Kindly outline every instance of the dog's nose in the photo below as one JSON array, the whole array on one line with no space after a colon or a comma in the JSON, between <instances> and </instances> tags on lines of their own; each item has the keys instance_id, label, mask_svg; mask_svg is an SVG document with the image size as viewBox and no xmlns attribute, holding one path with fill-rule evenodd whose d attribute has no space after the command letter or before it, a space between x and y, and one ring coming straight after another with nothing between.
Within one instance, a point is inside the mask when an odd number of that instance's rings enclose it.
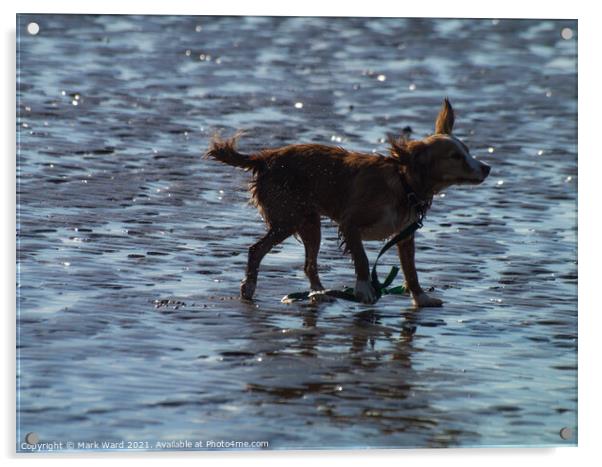
<instances>
[{"instance_id":1,"label":"dog's nose","mask_svg":"<svg viewBox=\"0 0 602 467\"><path fill-rule=\"evenodd\" d=\"M488 176L490 172L491 168L492 167L486 164L483 164L481 168L483 175L484 178Z\"/></svg>"}]
</instances>

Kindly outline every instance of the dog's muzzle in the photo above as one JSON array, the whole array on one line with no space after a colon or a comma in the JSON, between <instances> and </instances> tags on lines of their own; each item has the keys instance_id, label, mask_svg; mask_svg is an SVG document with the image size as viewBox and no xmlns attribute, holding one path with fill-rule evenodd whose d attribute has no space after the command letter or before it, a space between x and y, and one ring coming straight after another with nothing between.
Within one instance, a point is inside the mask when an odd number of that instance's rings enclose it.
<instances>
[{"instance_id":1,"label":"dog's muzzle","mask_svg":"<svg viewBox=\"0 0 602 467\"><path fill-rule=\"evenodd\" d=\"M489 174L491 170L491 166L488 165L482 162L479 162L479 166L473 170L472 175L467 181L470 184L480 184L486 179Z\"/></svg>"}]
</instances>

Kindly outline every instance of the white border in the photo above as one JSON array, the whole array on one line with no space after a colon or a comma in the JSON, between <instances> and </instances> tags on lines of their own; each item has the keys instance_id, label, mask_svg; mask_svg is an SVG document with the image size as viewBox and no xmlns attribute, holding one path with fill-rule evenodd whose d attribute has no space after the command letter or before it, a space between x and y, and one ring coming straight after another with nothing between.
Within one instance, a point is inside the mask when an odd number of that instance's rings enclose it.
<instances>
[{"instance_id":1,"label":"white border","mask_svg":"<svg viewBox=\"0 0 602 467\"><path fill-rule=\"evenodd\" d=\"M199 2L180 0L146 2L142 4L134 1L112 0L82 2L77 0L56 0L52 1L32 0L14 1L18 13L103 13L126 14L234 15L309 16L356 16L429 17L508 18L558 18L563 19L576 18L579 12L584 10L577 1L571 3L556 1L548 1L543 3L520 0L505 0L502 5L479 5L467 0L444 1L394 2L387 0L373 0L368 3L363 2L306 0L302 2L290 2L262 0L247 2L240 0L222 0L218 2Z\"/></svg>"},{"instance_id":2,"label":"white border","mask_svg":"<svg viewBox=\"0 0 602 467\"><path fill-rule=\"evenodd\" d=\"M5 407L0 437L3 443L2 455L9 464L19 460L21 466L40 460L50 465L79 464L84 457L86 464L96 465L109 461L116 464L142 463L152 465L164 464L167 459L177 459L178 463L190 464L223 462L266 466L287 464L302 465L320 460L331 465L360 466L372 460L383 466L409 462L414 466L441 464L448 466L492 466L544 461L547 466L590 465L592 459L601 457L597 449L599 426L600 364L595 364L599 354L600 312L595 305L594 294L598 279L597 263L600 258L600 249L596 241L602 231L597 227L600 210L599 178L601 153L598 142L602 120L600 113L600 74L599 46L602 42L598 15L590 2L543 1L535 2L508 0L501 2L475 2L467 0L400 2L377 0L361 2L305 0L301 2L271 1L258 0L250 2L221 0L217 2L170 1L139 2L119 0L81 1L56 0L52 1L10 0L1 3L2 40L2 87L4 108L1 113L4 150L2 154L3 200L2 211L5 227L2 231L3 258L5 265L2 286L4 326L2 401ZM14 249L15 215L15 13L73 13L202 14L344 16L418 16L516 18L537 17L578 19L579 57L579 382L579 448L537 449L469 449L321 452L301 451L209 453L115 453L80 455L46 455L33 457L15 454L14 380L15 308L15 253Z\"/></svg>"}]
</instances>

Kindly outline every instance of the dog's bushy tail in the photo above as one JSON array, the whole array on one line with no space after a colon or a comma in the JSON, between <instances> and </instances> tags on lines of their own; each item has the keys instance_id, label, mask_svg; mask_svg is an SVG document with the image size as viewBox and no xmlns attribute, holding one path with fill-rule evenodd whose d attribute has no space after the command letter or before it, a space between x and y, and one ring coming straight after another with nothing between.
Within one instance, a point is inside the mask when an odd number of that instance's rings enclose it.
<instances>
[{"instance_id":1,"label":"dog's bushy tail","mask_svg":"<svg viewBox=\"0 0 602 467\"><path fill-rule=\"evenodd\" d=\"M218 135L214 135L211 142L208 150L204 156L208 158L213 158L223 163L233 166L255 171L259 169L263 164L263 162L255 156L251 156L242 154L236 150L237 141L244 134L238 131L235 135L227 139L223 139Z\"/></svg>"}]
</instances>

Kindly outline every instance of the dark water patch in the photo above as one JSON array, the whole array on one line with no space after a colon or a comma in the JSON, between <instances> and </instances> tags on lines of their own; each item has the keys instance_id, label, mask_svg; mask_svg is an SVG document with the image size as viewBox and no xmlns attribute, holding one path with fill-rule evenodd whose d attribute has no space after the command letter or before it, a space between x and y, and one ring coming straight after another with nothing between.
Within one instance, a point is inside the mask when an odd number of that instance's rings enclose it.
<instances>
[{"instance_id":1,"label":"dark water patch","mask_svg":"<svg viewBox=\"0 0 602 467\"><path fill-rule=\"evenodd\" d=\"M228 359L248 358L252 358L256 355L254 353L242 351L222 351L224 352L220 352L220 354L223 358Z\"/></svg>"},{"instance_id":2,"label":"dark water patch","mask_svg":"<svg viewBox=\"0 0 602 467\"><path fill-rule=\"evenodd\" d=\"M519 407L508 405L499 405L491 408L492 411L495 411L507 413L517 412L521 411L521 408Z\"/></svg>"}]
</instances>

